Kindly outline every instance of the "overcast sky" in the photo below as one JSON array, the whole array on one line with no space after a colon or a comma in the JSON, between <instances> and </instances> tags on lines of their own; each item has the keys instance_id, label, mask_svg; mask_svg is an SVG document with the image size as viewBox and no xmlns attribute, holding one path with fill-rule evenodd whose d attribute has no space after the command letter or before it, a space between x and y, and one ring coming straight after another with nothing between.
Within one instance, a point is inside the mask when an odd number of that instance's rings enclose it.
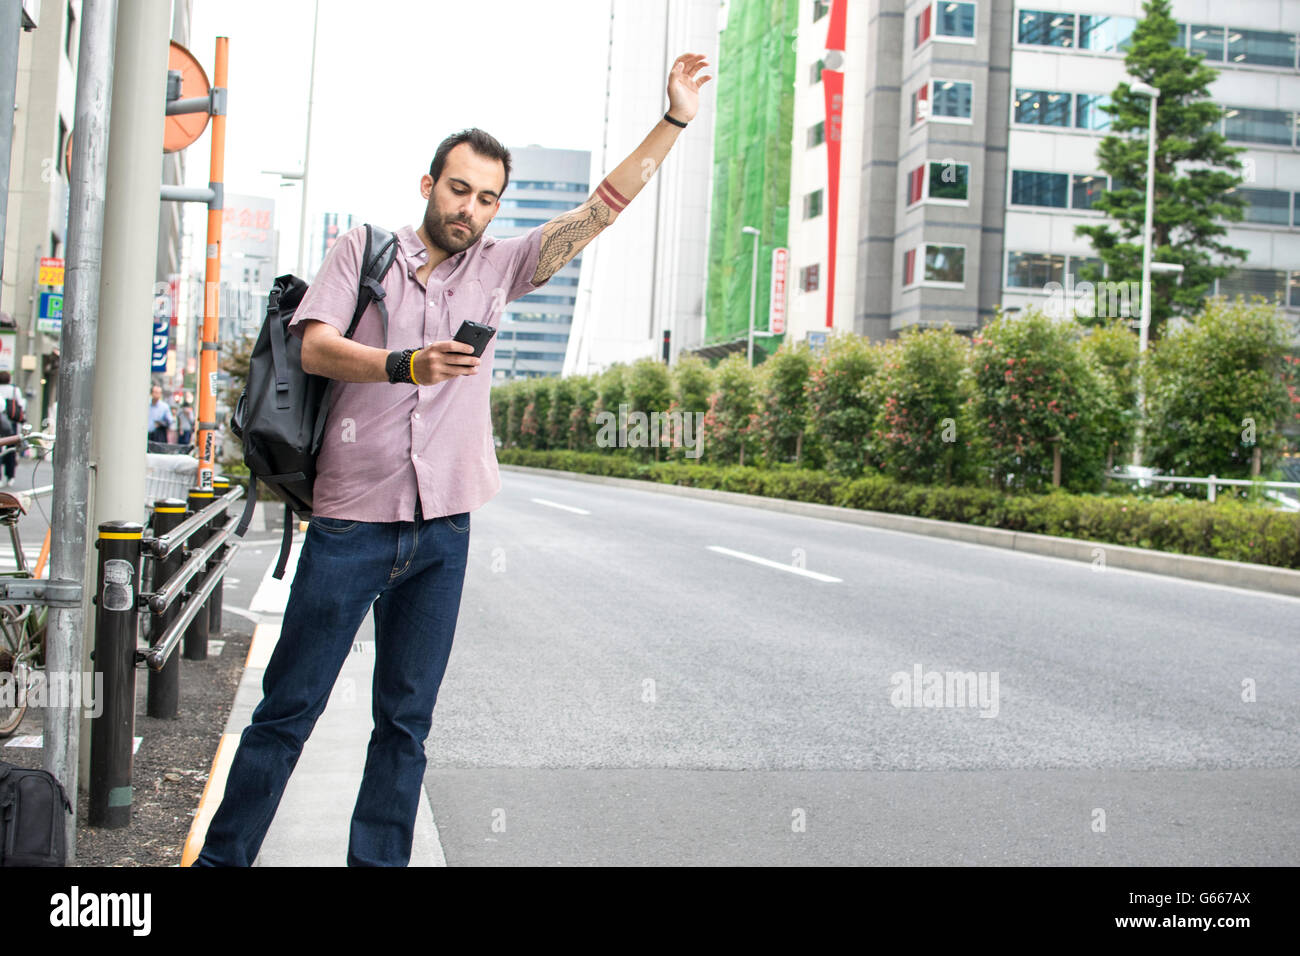
<instances>
[{"instance_id":1,"label":"overcast sky","mask_svg":"<svg viewBox=\"0 0 1300 956\"><path fill-rule=\"evenodd\" d=\"M480 126L511 148L526 145L598 151L603 117L610 0L320 0L309 185L309 230L319 231L319 217L325 211L346 213L393 228L418 221L425 205L417 189L440 139L465 127ZM305 138L314 0L195 0L190 47L212 79L215 36L230 37L229 86L225 179L227 192L275 197L282 269L291 270L296 260L300 188L261 170L301 170ZM206 132L186 153L186 181L198 186L208 183L210 138ZM202 206L187 204L187 231L203 230Z\"/></svg>"}]
</instances>

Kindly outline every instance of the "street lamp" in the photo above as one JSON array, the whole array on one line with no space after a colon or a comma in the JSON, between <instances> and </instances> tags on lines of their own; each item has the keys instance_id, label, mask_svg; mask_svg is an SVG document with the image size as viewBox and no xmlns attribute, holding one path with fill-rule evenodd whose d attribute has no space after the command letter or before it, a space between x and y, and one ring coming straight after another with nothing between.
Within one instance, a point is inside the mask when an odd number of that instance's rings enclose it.
<instances>
[{"instance_id":1,"label":"street lamp","mask_svg":"<svg viewBox=\"0 0 1300 956\"><path fill-rule=\"evenodd\" d=\"M1144 400L1141 371L1141 365L1148 343L1151 318L1151 286L1153 231L1155 145L1157 101L1160 95L1159 89L1147 83L1139 81L1129 84L1130 92L1148 97L1149 109L1147 172L1143 242L1143 264L1141 294L1141 314L1139 336L1139 370L1137 386L1140 413L1144 408ZM1141 466L1141 440L1135 442L1133 465ZM1142 421L1139 417L1139 430Z\"/></svg>"},{"instance_id":2,"label":"street lamp","mask_svg":"<svg viewBox=\"0 0 1300 956\"><path fill-rule=\"evenodd\" d=\"M311 133L312 108L314 95L314 87L317 31L319 18L319 0L316 0L315 6L308 100L306 116L306 133L303 160L303 168L301 172L287 172L263 170L263 174L280 176L282 180L302 180L299 243L297 273L300 278L307 279L306 266L307 261L306 252L308 184L308 173Z\"/></svg>"},{"instance_id":3,"label":"street lamp","mask_svg":"<svg viewBox=\"0 0 1300 956\"><path fill-rule=\"evenodd\" d=\"M747 341L747 360L749 368L753 368L753 351L757 272L758 252L761 230L746 225L742 229L742 233L754 236L753 249L751 283L751 291L749 307L749 317Z\"/></svg>"}]
</instances>

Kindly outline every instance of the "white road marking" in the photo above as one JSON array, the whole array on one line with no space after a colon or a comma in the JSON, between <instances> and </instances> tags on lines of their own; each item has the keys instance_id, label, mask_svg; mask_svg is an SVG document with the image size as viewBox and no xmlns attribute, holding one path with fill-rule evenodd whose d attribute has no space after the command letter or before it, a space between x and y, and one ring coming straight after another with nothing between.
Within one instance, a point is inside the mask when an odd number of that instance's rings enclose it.
<instances>
[{"instance_id":1,"label":"white road marking","mask_svg":"<svg viewBox=\"0 0 1300 956\"><path fill-rule=\"evenodd\" d=\"M552 507L561 509L579 514L587 515L591 513L590 511L540 498L531 498L533 502Z\"/></svg>"},{"instance_id":2,"label":"white road marking","mask_svg":"<svg viewBox=\"0 0 1300 956\"><path fill-rule=\"evenodd\" d=\"M791 565L778 562L719 546L708 546L709 550L735 557L769 567L812 578L821 581L835 583L841 583L842 579Z\"/></svg>"}]
</instances>

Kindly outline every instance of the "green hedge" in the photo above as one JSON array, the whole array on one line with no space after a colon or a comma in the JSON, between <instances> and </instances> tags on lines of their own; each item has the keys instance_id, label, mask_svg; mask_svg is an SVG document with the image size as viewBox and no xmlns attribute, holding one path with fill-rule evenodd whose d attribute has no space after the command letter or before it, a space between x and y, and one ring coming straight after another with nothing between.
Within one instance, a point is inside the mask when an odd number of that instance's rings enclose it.
<instances>
[{"instance_id":1,"label":"green hedge","mask_svg":"<svg viewBox=\"0 0 1300 956\"><path fill-rule=\"evenodd\" d=\"M993 490L956 486L927 486L903 483L879 476L850 479L816 471L789 468L721 467L698 464L637 462L622 456L580 452L497 449L499 462L592 474L637 479L945 520L1178 553L1300 569L1300 515L1265 509L1231 501L1180 501L1067 493L1059 490L1037 495L1005 495Z\"/></svg>"}]
</instances>

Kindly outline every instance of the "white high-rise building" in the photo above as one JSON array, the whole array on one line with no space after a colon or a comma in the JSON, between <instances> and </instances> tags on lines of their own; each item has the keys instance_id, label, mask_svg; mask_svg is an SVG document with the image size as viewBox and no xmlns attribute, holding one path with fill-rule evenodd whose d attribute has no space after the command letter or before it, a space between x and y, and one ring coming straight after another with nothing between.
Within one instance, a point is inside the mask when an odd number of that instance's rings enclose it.
<instances>
[{"instance_id":1,"label":"white high-rise building","mask_svg":"<svg viewBox=\"0 0 1300 956\"><path fill-rule=\"evenodd\" d=\"M618 361L629 362L644 356L662 357L664 332L670 332L670 358L702 342L713 131L712 82L702 90L699 113L681 133L665 161L614 224L586 248L564 374L588 374ZM676 57L687 52L706 54L709 65L703 72L713 75L716 68L719 0L611 0L605 125L601 151L593 157L592 188L639 145L667 109L667 75Z\"/></svg>"}]
</instances>

